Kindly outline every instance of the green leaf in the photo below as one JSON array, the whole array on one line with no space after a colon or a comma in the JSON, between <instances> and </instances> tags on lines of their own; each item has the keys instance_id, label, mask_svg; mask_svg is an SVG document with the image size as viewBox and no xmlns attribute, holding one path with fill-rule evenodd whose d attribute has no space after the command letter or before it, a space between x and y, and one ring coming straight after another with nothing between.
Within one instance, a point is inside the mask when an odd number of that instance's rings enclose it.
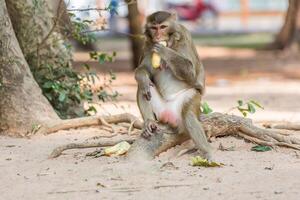
<instances>
[{"instance_id":1,"label":"green leaf","mask_svg":"<svg viewBox=\"0 0 300 200\"><path fill-rule=\"evenodd\" d=\"M90 70L90 65L85 63L83 66L88 70Z\"/></svg>"},{"instance_id":2,"label":"green leaf","mask_svg":"<svg viewBox=\"0 0 300 200\"><path fill-rule=\"evenodd\" d=\"M248 109L249 112L253 114L254 112L255 114L256 110L254 106L250 103L247 103Z\"/></svg>"},{"instance_id":3,"label":"green leaf","mask_svg":"<svg viewBox=\"0 0 300 200\"><path fill-rule=\"evenodd\" d=\"M97 59L98 53L95 51L89 53L91 59Z\"/></svg>"},{"instance_id":4,"label":"green leaf","mask_svg":"<svg viewBox=\"0 0 300 200\"><path fill-rule=\"evenodd\" d=\"M43 84L42 88L47 89L52 88L53 84L53 83L54 82L48 81Z\"/></svg>"},{"instance_id":5,"label":"green leaf","mask_svg":"<svg viewBox=\"0 0 300 200\"><path fill-rule=\"evenodd\" d=\"M98 57L98 61L100 64L104 64L106 60L106 54L102 53L104 54L100 54Z\"/></svg>"},{"instance_id":6,"label":"green leaf","mask_svg":"<svg viewBox=\"0 0 300 200\"><path fill-rule=\"evenodd\" d=\"M95 107L93 106L89 106L89 108L84 112L89 113L91 112L95 114L96 112L97 114L97 111Z\"/></svg>"},{"instance_id":7,"label":"green leaf","mask_svg":"<svg viewBox=\"0 0 300 200\"><path fill-rule=\"evenodd\" d=\"M251 149L252 151L263 152L269 151L273 149L269 146L259 145L255 146L254 145Z\"/></svg>"},{"instance_id":8,"label":"green leaf","mask_svg":"<svg viewBox=\"0 0 300 200\"><path fill-rule=\"evenodd\" d=\"M247 113L248 109L243 108L239 107L236 109L238 109L241 114L242 112L242 114L245 118L247 115Z\"/></svg>"},{"instance_id":9,"label":"green leaf","mask_svg":"<svg viewBox=\"0 0 300 200\"><path fill-rule=\"evenodd\" d=\"M242 106L243 105L243 101L241 100L239 100L237 101L239 106Z\"/></svg>"},{"instance_id":10,"label":"green leaf","mask_svg":"<svg viewBox=\"0 0 300 200\"><path fill-rule=\"evenodd\" d=\"M201 105L202 111L202 113L207 114L208 114L214 111L209 107L209 106L207 102L205 102Z\"/></svg>"},{"instance_id":11,"label":"green leaf","mask_svg":"<svg viewBox=\"0 0 300 200\"><path fill-rule=\"evenodd\" d=\"M68 15L71 17L75 17L75 14L70 12L68 12Z\"/></svg>"},{"instance_id":12,"label":"green leaf","mask_svg":"<svg viewBox=\"0 0 300 200\"><path fill-rule=\"evenodd\" d=\"M192 157L191 160L191 165L194 166L210 167L220 167L225 165L222 163L212 162L208 162L208 160L206 159L201 158L200 156L195 156L197 157Z\"/></svg>"},{"instance_id":13,"label":"green leaf","mask_svg":"<svg viewBox=\"0 0 300 200\"><path fill-rule=\"evenodd\" d=\"M262 109L264 109L264 107L258 102L254 100L250 100L251 103L258 107Z\"/></svg>"},{"instance_id":14,"label":"green leaf","mask_svg":"<svg viewBox=\"0 0 300 200\"><path fill-rule=\"evenodd\" d=\"M60 102L64 102L66 98L66 93L65 92L61 92L59 95L59 100Z\"/></svg>"}]
</instances>

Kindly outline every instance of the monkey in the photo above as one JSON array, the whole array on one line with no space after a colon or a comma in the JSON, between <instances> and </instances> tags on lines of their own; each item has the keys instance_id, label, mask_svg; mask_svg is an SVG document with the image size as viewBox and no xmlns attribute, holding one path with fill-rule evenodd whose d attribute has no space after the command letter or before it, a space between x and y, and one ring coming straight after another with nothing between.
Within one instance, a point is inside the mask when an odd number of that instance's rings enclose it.
<instances>
[{"instance_id":1,"label":"monkey","mask_svg":"<svg viewBox=\"0 0 300 200\"><path fill-rule=\"evenodd\" d=\"M190 33L184 26L178 23L176 14L165 11L158 11L148 16L146 20L145 29L145 38L143 54L139 65L135 71L135 77L138 86L137 93L137 101L140 112L144 121L144 126L142 134L143 138L149 138L160 129L159 124L166 124L178 133L188 133L201 153L203 157L211 161L212 155L212 150L199 118L200 114L201 98L204 92L205 86L205 78L204 69L197 52ZM154 51L161 57L161 62L158 68L153 68L151 60ZM167 44L165 46L159 43L163 41Z\"/></svg>"}]
</instances>

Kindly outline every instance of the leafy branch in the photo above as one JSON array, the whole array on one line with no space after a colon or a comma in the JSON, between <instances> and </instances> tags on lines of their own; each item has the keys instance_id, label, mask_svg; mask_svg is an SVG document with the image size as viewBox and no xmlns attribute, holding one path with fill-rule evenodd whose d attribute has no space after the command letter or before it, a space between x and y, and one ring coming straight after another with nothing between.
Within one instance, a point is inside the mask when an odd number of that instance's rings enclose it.
<instances>
[{"instance_id":1,"label":"leafy branch","mask_svg":"<svg viewBox=\"0 0 300 200\"><path fill-rule=\"evenodd\" d=\"M237 103L238 105L233 107L229 109L226 113L228 113L236 109L245 117L247 117L248 114L253 114L255 113L257 108L264 109L264 107L258 102L254 100L250 100L245 102L242 100L238 100Z\"/></svg>"},{"instance_id":2,"label":"leafy branch","mask_svg":"<svg viewBox=\"0 0 300 200\"><path fill-rule=\"evenodd\" d=\"M244 117L247 117L248 114L253 114L255 113L257 108L264 109L264 107L258 102L254 100L250 100L245 102L241 100L238 100L237 103L238 105L233 107L229 109L226 113L227 114L232 111L237 109ZM203 102L201 105L200 110L201 108L201 113L206 114L212 113L213 111L213 109L209 106L207 102Z\"/></svg>"}]
</instances>

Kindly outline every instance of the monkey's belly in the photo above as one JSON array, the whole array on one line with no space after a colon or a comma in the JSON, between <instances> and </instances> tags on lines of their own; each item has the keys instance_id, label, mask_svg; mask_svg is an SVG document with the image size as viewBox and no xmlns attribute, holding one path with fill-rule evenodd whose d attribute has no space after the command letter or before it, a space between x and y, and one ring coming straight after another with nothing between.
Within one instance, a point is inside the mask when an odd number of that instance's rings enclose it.
<instances>
[{"instance_id":1,"label":"monkey's belly","mask_svg":"<svg viewBox=\"0 0 300 200\"><path fill-rule=\"evenodd\" d=\"M182 121L182 110L184 103L185 103L189 100L196 94L196 90L192 88L188 89L181 90L178 92L167 97L163 98L161 96L154 86L150 88L151 96L152 96L150 102L153 111L160 122L167 123L173 127L181 127Z\"/></svg>"}]
</instances>

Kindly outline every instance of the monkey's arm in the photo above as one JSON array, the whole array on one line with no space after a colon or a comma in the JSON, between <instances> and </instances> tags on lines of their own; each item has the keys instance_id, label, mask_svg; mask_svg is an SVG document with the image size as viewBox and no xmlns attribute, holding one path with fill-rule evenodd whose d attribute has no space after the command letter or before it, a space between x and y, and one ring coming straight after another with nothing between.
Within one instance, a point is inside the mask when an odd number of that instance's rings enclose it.
<instances>
[{"instance_id":1,"label":"monkey's arm","mask_svg":"<svg viewBox=\"0 0 300 200\"><path fill-rule=\"evenodd\" d=\"M151 74L151 70L150 72L148 67L147 69L147 63L150 64L146 61L150 59L147 56L142 59L141 63L137 69L136 67L135 74L135 78L138 84L137 97L137 103L144 121L149 120L147 119L155 120L155 119L151 106L149 102L151 98L151 96L150 87L154 85L153 84L151 80L153 78Z\"/></svg>"},{"instance_id":2,"label":"monkey's arm","mask_svg":"<svg viewBox=\"0 0 300 200\"><path fill-rule=\"evenodd\" d=\"M156 120L150 101L152 97L152 95L150 91L150 87L154 87L154 86L151 80L151 74L147 69L146 65L141 65L136 69L135 74L135 78L138 84L137 97L137 101L140 112L144 121L144 125L143 129L142 136L146 138L150 137L155 130L159 128L158 127Z\"/></svg>"},{"instance_id":3,"label":"monkey's arm","mask_svg":"<svg viewBox=\"0 0 300 200\"><path fill-rule=\"evenodd\" d=\"M149 101L151 99L150 86L153 85L150 74L146 67L147 66L141 65L135 70L135 78L138 84L138 89L139 87L138 94L139 92Z\"/></svg>"},{"instance_id":4,"label":"monkey's arm","mask_svg":"<svg viewBox=\"0 0 300 200\"><path fill-rule=\"evenodd\" d=\"M166 61L168 66L170 67L176 77L180 80L184 80L188 82L194 82L194 81L196 77L196 72L195 67L191 59L184 55L179 52L177 52L170 48L164 46L160 44L155 44L153 50L159 54L162 58L162 59Z\"/></svg>"},{"instance_id":5,"label":"monkey's arm","mask_svg":"<svg viewBox=\"0 0 300 200\"><path fill-rule=\"evenodd\" d=\"M189 84L193 86L200 91L201 94L205 93L204 92L205 82L205 78L204 69L198 56L195 47L194 49L192 45L189 49L188 46L182 47L177 51L175 51L172 49L159 44L155 44L153 50L159 54L162 58L164 60L165 60L175 76L180 80L186 81Z\"/></svg>"}]
</instances>

